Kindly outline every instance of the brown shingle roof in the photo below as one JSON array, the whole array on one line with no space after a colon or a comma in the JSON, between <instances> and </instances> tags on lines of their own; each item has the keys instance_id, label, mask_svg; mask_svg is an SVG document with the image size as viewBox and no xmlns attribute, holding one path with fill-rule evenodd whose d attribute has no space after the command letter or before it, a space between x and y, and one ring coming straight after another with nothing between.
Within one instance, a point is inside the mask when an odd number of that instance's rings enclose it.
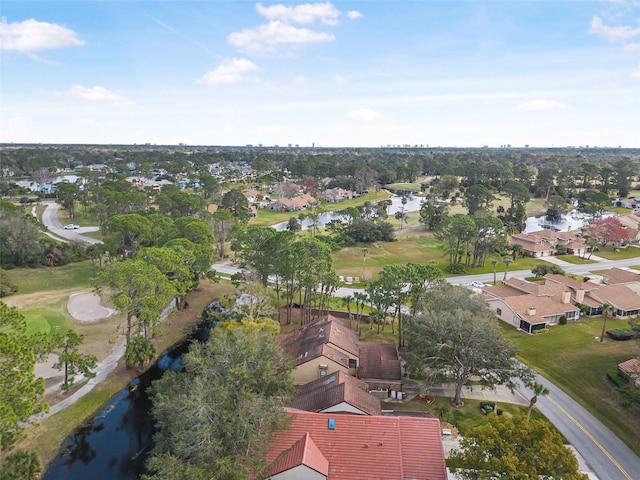
<instances>
[{"instance_id":1,"label":"brown shingle roof","mask_svg":"<svg viewBox=\"0 0 640 480\"><path fill-rule=\"evenodd\" d=\"M394 381L402 380L402 369L396 346L391 344L385 344L374 342L360 342L360 359L357 376L363 379L376 379Z\"/></svg>"},{"instance_id":2,"label":"brown shingle roof","mask_svg":"<svg viewBox=\"0 0 640 480\"><path fill-rule=\"evenodd\" d=\"M297 329L282 338L281 342L284 352L293 357L298 365L320 356L327 356L339 363L348 366L348 356L338 349L344 350L355 357L359 357L358 337L357 333L350 330L339 321L330 316L311 324Z\"/></svg>"},{"instance_id":3,"label":"brown shingle roof","mask_svg":"<svg viewBox=\"0 0 640 480\"><path fill-rule=\"evenodd\" d=\"M318 412L345 402L369 415L381 415L380 400L368 393L368 384L343 372L339 371L298 387L296 398L290 403L289 407L312 412Z\"/></svg>"},{"instance_id":4,"label":"brown shingle roof","mask_svg":"<svg viewBox=\"0 0 640 480\"><path fill-rule=\"evenodd\" d=\"M308 434L320 453L328 462L327 480L352 480L375 479L394 480L409 479L432 480L446 480L447 476L439 420L434 418L398 417L347 415L335 415L304 412L291 412L292 421L290 427L286 430L275 432L267 459L271 461L279 457L281 453L290 450ZM330 418L334 419L335 429L329 430L328 424Z\"/></svg>"},{"instance_id":5,"label":"brown shingle roof","mask_svg":"<svg viewBox=\"0 0 640 480\"><path fill-rule=\"evenodd\" d=\"M519 297L510 297L503 300L509 307L521 317L533 324L540 323L544 323L548 320L545 317L556 315L562 315L568 312L580 310L570 303L566 304L551 297L539 297L523 295ZM535 313L531 314L528 309L532 307L535 309Z\"/></svg>"},{"instance_id":6,"label":"brown shingle roof","mask_svg":"<svg viewBox=\"0 0 640 480\"><path fill-rule=\"evenodd\" d=\"M589 295L603 303L607 303L617 308L624 310L629 310L640 309L640 296L631 288L625 284L615 284L613 285L607 285L589 293Z\"/></svg>"},{"instance_id":7,"label":"brown shingle roof","mask_svg":"<svg viewBox=\"0 0 640 480\"><path fill-rule=\"evenodd\" d=\"M605 283L610 284L617 284L636 281L640 281L640 274L630 271L615 267L606 272L602 273L602 275L606 281Z\"/></svg>"},{"instance_id":8,"label":"brown shingle roof","mask_svg":"<svg viewBox=\"0 0 640 480\"><path fill-rule=\"evenodd\" d=\"M621 363L617 365L620 370L630 374L640 374L640 362L636 359L631 359Z\"/></svg>"}]
</instances>

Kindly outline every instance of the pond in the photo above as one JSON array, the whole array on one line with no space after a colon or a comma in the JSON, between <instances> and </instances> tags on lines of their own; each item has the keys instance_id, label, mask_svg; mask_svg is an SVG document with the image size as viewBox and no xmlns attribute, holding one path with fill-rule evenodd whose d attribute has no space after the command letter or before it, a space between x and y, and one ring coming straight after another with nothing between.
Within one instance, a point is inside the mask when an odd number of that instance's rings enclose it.
<instances>
[{"instance_id":1,"label":"pond","mask_svg":"<svg viewBox=\"0 0 640 480\"><path fill-rule=\"evenodd\" d=\"M407 202L404 206L404 210L407 212L414 212L419 211L424 197L409 195L407 197ZM332 220L337 219L347 220L337 211L332 211L319 214L318 222L318 226L324 226ZM388 210L388 215L392 216L403 208L402 201L403 196L395 195L389 198L392 203ZM303 231L311 228L313 221L306 217L301 224ZM272 227L279 231L286 230L287 222L282 222L272 225ZM291 212L291 216L297 218L299 213L306 213L306 210L295 212Z\"/></svg>"},{"instance_id":2,"label":"pond","mask_svg":"<svg viewBox=\"0 0 640 480\"><path fill-rule=\"evenodd\" d=\"M524 231L528 233L544 229L548 229L556 231L565 231L578 229L590 223L592 219L592 216L588 214L580 212L576 209L574 209L567 213L562 215L560 220L555 222L547 220L545 216L529 217L526 219L526 223ZM603 212L602 218L615 215L615 212Z\"/></svg>"},{"instance_id":3,"label":"pond","mask_svg":"<svg viewBox=\"0 0 640 480\"><path fill-rule=\"evenodd\" d=\"M180 367L180 356L188 350L191 340L203 341L207 339L212 323L200 325L186 340L170 350L164 352L156 363L127 387L115 395L91 418L86 421L71 435L64 441L58 454L43 476L43 480L137 480L145 471L146 458L153 445L154 426L150 413L152 404L146 391L153 380L159 379L166 370L178 371Z\"/></svg>"}]
</instances>

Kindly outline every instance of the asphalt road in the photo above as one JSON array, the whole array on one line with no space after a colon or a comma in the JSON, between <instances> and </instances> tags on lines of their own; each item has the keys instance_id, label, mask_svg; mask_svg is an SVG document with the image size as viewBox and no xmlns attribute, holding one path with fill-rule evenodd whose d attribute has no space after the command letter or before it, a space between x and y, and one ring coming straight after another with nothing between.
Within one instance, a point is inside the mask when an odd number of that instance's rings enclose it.
<instances>
[{"instance_id":1,"label":"asphalt road","mask_svg":"<svg viewBox=\"0 0 640 480\"><path fill-rule=\"evenodd\" d=\"M536 406L556 427L560 432L580 454L593 472L600 480L640 480L640 458L598 420L579 404L556 386L542 376L538 375L536 381L546 386L551 393L545 397L539 397ZM517 390L529 399L533 394L528 388L521 388Z\"/></svg>"},{"instance_id":2,"label":"asphalt road","mask_svg":"<svg viewBox=\"0 0 640 480\"><path fill-rule=\"evenodd\" d=\"M42 223L48 228L50 233L67 240L74 241L81 241L92 244L97 244L102 243L102 241L81 234L96 231L100 228L98 227L82 227L78 229L70 230L65 230L60 222L58 218L58 212L60 205L56 203L51 202L49 203L45 203L46 207L42 215Z\"/></svg>"}]
</instances>

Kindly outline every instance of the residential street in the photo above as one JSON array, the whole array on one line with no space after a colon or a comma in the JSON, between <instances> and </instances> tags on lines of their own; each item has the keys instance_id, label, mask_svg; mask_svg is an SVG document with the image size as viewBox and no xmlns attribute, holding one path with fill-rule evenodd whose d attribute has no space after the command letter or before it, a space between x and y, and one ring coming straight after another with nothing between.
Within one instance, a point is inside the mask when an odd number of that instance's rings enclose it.
<instances>
[{"instance_id":1,"label":"residential street","mask_svg":"<svg viewBox=\"0 0 640 480\"><path fill-rule=\"evenodd\" d=\"M58 212L60 205L54 202L43 203L47 206L42 215L42 223L48 228L50 233L67 240L79 240L91 244L97 244L102 243L102 241L83 235L83 233L97 231L100 227L82 227L78 229L70 230L65 230L60 222L58 218Z\"/></svg>"}]
</instances>

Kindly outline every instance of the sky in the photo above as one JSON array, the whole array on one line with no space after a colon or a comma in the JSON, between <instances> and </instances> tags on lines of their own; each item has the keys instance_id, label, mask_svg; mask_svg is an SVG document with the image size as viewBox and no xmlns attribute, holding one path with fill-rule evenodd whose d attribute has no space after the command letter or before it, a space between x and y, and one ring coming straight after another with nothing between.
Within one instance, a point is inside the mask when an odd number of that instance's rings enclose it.
<instances>
[{"instance_id":1,"label":"sky","mask_svg":"<svg viewBox=\"0 0 640 480\"><path fill-rule=\"evenodd\" d=\"M563 147L567 146L640 147L640 0L576 1L548 0L477 1L473 0L274 2L200 0L196 1L60 1L2 0L0 7L0 142L39 143L242 145L321 147L374 147L394 145L441 147Z\"/></svg>"}]
</instances>

